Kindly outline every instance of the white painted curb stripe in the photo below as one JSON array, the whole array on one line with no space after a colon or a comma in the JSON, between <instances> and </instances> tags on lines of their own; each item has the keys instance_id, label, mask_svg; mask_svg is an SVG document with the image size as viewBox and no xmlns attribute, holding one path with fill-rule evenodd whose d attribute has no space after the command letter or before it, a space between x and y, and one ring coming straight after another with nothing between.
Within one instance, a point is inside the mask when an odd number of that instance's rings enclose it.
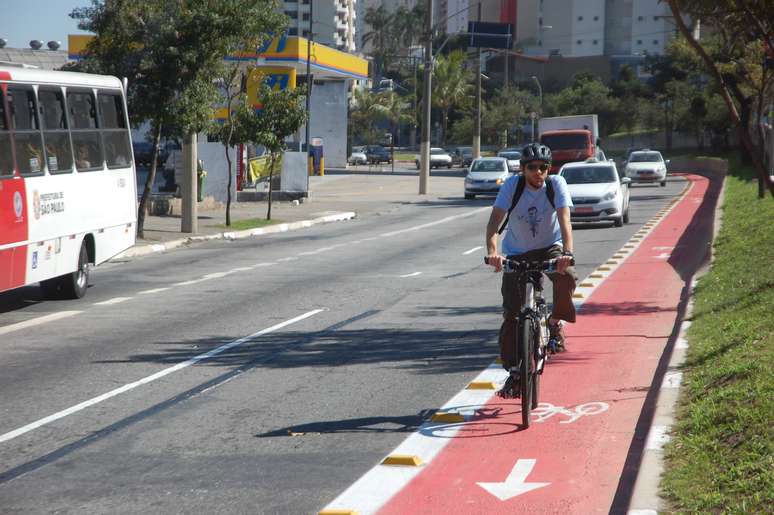
<instances>
[{"instance_id":1,"label":"white painted curb stripe","mask_svg":"<svg viewBox=\"0 0 774 515\"><path fill-rule=\"evenodd\" d=\"M232 348L248 342L255 338L272 332L320 313L324 309L316 309L234 341L223 345L214 349L134 382L125 385L66 409L43 418L0 436L0 443L7 441L50 423L138 387L149 383L195 364L200 361L205 360Z\"/></svg>"},{"instance_id":2,"label":"white painted curb stripe","mask_svg":"<svg viewBox=\"0 0 774 515\"><path fill-rule=\"evenodd\" d=\"M458 219L473 216L483 211L487 211L491 210L491 207L485 207L457 215L450 216L436 221L416 226L381 234L382 238L419 230L452 221Z\"/></svg>"}]
</instances>

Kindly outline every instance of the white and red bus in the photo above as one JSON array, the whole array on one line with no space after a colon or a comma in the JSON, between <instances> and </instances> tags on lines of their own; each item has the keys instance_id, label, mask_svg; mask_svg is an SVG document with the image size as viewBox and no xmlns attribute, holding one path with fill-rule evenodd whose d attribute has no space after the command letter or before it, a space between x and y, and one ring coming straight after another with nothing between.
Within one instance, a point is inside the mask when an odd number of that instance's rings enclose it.
<instances>
[{"instance_id":1,"label":"white and red bus","mask_svg":"<svg viewBox=\"0 0 774 515\"><path fill-rule=\"evenodd\" d=\"M0 292L39 282L45 296L57 298L80 298L87 292L89 264L99 264L132 246L135 242L137 193L124 86L120 80L114 77L78 73L50 71L0 63Z\"/></svg>"}]
</instances>

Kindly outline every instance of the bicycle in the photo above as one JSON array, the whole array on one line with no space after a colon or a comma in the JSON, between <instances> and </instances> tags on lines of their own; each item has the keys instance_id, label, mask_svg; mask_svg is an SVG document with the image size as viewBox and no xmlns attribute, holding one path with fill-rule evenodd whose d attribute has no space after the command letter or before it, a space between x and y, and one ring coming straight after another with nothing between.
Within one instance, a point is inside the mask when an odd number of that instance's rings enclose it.
<instances>
[{"instance_id":1,"label":"bicycle","mask_svg":"<svg viewBox=\"0 0 774 515\"><path fill-rule=\"evenodd\" d=\"M557 341L549 338L548 325L549 314L548 307L543 297L542 274L555 271L556 259L545 261L522 261L505 258L503 262L503 272L518 274L518 286L522 293L523 302L518 315L518 324L516 332L516 354L519 358L519 365L510 368L509 373L515 380L518 375L522 408L522 427L526 428L530 427L530 413L538 404L540 377L543 373L549 354L557 352ZM488 265L488 260L485 256L484 260Z\"/></svg>"}]
</instances>

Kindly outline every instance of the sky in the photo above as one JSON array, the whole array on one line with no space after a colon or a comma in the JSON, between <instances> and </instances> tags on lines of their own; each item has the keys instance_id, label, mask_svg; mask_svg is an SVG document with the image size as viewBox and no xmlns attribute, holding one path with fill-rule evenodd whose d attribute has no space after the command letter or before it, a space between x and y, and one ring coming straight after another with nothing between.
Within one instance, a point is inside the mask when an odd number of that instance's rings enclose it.
<instances>
[{"instance_id":1,"label":"sky","mask_svg":"<svg viewBox=\"0 0 774 515\"><path fill-rule=\"evenodd\" d=\"M89 6L92 0L0 0L0 38L7 39L7 48L29 48L29 41L36 39L43 41L44 45L49 41L54 40L62 42L61 50L67 49L67 34L82 34L86 32L77 29L77 22L69 17L69 13L75 8Z\"/></svg>"}]
</instances>

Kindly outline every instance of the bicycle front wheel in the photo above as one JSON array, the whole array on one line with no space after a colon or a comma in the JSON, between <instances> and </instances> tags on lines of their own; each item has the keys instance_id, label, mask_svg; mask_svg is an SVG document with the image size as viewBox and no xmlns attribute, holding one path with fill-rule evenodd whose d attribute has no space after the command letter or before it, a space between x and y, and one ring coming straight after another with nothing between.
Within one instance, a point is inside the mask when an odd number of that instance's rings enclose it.
<instances>
[{"instance_id":1,"label":"bicycle front wheel","mask_svg":"<svg viewBox=\"0 0 774 515\"><path fill-rule=\"evenodd\" d=\"M540 359L540 355L542 343L542 334L540 324L539 322L536 323L535 319L531 319L530 324L533 328L531 336L532 338L530 361L531 365L531 384L532 388L531 395L531 408L536 409L538 404L540 381L541 376L538 370L538 364Z\"/></svg>"},{"instance_id":2,"label":"bicycle front wheel","mask_svg":"<svg viewBox=\"0 0 774 515\"><path fill-rule=\"evenodd\" d=\"M530 414L532 407L532 391L533 378L531 374L532 352L532 324L530 318L524 318L521 322L521 327L519 333L520 369L520 384L521 396L522 418L522 427L526 429L530 427Z\"/></svg>"}]
</instances>

